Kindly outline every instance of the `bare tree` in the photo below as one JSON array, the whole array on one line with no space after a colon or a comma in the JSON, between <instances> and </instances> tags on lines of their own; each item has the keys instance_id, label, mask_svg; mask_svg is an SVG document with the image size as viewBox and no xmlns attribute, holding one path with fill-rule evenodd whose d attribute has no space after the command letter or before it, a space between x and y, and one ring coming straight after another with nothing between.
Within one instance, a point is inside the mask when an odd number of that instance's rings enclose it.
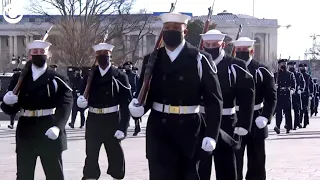
<instances>
[{"instance_id":1,"label":"bare tree","mask_svg":"<svg viewBox=\"0 0 320 180\"><path fill-rule=\"evenodd\" d=\"M53 30L57 34L49 36L49 40L53 45L54 53L53 51L53 56L67 65L80 66L87 66L91 64L94 59L92 45L102 42L104 36L108 32L108 37L106 42L110 42L115 38L123 38L125 35L137 30L137 25L141 23L141 18L135 18L129 13L135 0L66 0L31 0L29 10L38 14L45 15L46 21L50 21L54 26ZM49 15L47 12L51 9L60 12L60 16Z\"/></svg>"}]
</instances>

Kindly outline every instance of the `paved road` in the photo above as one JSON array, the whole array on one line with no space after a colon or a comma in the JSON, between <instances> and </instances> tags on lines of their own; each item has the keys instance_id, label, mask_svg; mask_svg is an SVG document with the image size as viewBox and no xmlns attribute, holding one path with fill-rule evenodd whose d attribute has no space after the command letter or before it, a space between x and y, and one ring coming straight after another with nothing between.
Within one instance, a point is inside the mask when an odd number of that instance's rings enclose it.
<instances>
[{"instance_id":1,"label":"paved road","mask_svg":"<svg viewBox=\"0 0 320 180\"><path fill-rule=\"evenodd\" d=\"M273 125L270 126L270 136L267 141L267 170L268 180L320 180L320 129L320 118L311 118L311 125L306 129L300 129L288 135L283 132L278 136L272 131ZM148 169L145 157L145 127L142 132L138 137L128 137L123 143L123 147L125 151L126 161L126 167L127 171L125 180L148 180ZM69 140L68 143L69 149L63 153L66 180L80 180L85 156L84 129L73 129L67 128ZM14 150L15 146L14 141L14 130L6 130L7 122L1 122L0 133L0 179L10 180L14 180L16 171ZM104 151L102 148L100 158L100 163L102 172L101 180L112 180L106 175L107 163L107 159ZM41 165L38 160L36 175L36 180L45 180ZM132 134L133 130L131 126L129 134Z\"/></svg>"}]
</instances>

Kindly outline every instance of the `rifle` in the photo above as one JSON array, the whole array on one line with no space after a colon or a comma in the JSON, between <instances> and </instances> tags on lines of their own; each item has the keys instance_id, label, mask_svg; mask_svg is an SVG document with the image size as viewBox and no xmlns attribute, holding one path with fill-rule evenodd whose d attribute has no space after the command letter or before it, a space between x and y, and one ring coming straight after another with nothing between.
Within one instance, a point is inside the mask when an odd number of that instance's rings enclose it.
<instances>
[{"instance_id":1,"label":"rifle","mask_svg":"<svg viewBox=\"0 0 320 180\"><path fill-rule=\"evenodd\" d=\"M94 74L95 68L97 62L97 58L96 58L92 66L91 65L91 69L88 76L87 82L83 96L88 100L87 97L88 99L90 89ZM107 31L104 37L103 42L104 43L105 43L108 37L108 31Z\"/></svg>"},{"instance_id":2,"label":"rifle","mask_svg":"<svg viewBox=\"0 0 320 180\"><path fill-rule=\"evenodd\" d=\"M18 95L19 92L21 88L23 80L29 71L30 67L31 69L32 62L30 59L26 64L24 68L21 70L21 74L20 75L17 83L13 90L13 94ZM51 26L46 32L44 36L40 39L43 41L45 41L48 37L51 30L53 26Z\"/></svg>"},{"instance_id":3,"label":"rifle","mask_svg":"<svg viewBox=\"0 0 320 180\"><path fill-rule=\"evenodd\" d=\"M214 3L215 5L215 0L214 0L212 6L208 8L208 12L209 10L208 14L207 19L204 25L204 27L202 33L203 34L205 34L209 29L211 21L211 19L213 11ZM203 42L202 38L200 38L199 47L198 45L199 49L199 50L203 50Z\"/></svg>"},{"instance_id":4,"label":"rifle","mask_svg":"<svg viewBox=\"0 0 320 180\"><path fill-rule=\"evenodd\" d=\"M152 78L152 74L153 68L155 64L156 58L158 53L158 49L160 48L162 44L163 30L161 32L154 48L154 50L151 54L146 65L146 68L144 74L144 78L142 86L137 99L138 99L139 104L135 104L135 106L140 106L145 105L148 93L150 87L150 83ZM174 2L176 3L171 3L170 13L171 12L173 12L175 8L177 1L177 0Z\"/></svg>"},{"instance_id":5,"label":"rifle","mask_svg":"<svg viewBox=\"0 0 320 180\"><path fill-rule=\"evenodd\" d=\"M242 24L240 24L239 27L238 32L236 38L236 40L238 40L242 31ZM235 57L236 53L234 43L232 46L232 56Z\"/></svg>"}]
</instances>

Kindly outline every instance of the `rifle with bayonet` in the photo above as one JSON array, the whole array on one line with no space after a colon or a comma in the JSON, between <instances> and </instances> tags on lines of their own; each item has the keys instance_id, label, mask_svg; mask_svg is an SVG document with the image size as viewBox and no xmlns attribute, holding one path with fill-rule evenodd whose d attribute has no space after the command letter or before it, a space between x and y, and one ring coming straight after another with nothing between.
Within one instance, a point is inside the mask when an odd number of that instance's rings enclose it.
<instances>
[{"instance_id":1,"label":"rifle with bayonet","mask_svg":"<svg viewBox=\"0 0 320 180\"><path fill-rule=\"evenodd\" d=\"M91 67L90 72L89 70L89 74L88 76L86 85L85 90L83 94L83 96L86 97L84 98L88 100L89 93L91 85L93 78L96 65L97 61L97 58L96 58L92 66ZM108 31L107 31L104 37L102 42L105 43L108 37Z\"/></svg>"},{"instance_id":2,"label":"rifle with bayonet","mask_svg":"<svg viewBox=\"0 0 320 180\"><path fill-rule=\"evenodd\" d=\"M204 25L204 27L202 33L203 34L204 34L209 31L209 30L211 23L211 19L213 11L214 3L215 5L215 0L214 0L212 6L208 8L208 12L207 19ZM200 42L198 48L200 49L198 50L203 50L203 42L202 38L200 38Z\"/></svg>"},{"instance_id":3,"label":"rifle with bayonet","mask_svg":"<svg viewBox=\"0 0 320 180\"><path fill-rule=\"evenodd\" d=\"M17 83L13 90L13 94L18 95L19 92L21 88L23 80L27 74L30 68L31 68L32 62L30 59L25 65L23 69L22 70ZM40 39L43 41L45 41L48 37L51 30L53 26L51 26L46 32L44 36Z\"/></svg>"},{"instance_id":4,"label":"rifle with bayonet","mask_svg":"<svg viewBox=\"0 0 320 180\"><path fill-rule=\"evenodd\" d=\"M155 45L154 50L151 54L149 58L148 62L146 65L146 70L145 68L143 83L137 99L139 103L134 105L136 106L140 106L145 105L148 93L150 87L150 83L152 78L152 74L158 52L158 50L162 45L163 30L162 30L157 41ZM173 3L171 5L170 12L173 12L175 8L177 1L177 0Z\"/></svg>"}]
</instances>

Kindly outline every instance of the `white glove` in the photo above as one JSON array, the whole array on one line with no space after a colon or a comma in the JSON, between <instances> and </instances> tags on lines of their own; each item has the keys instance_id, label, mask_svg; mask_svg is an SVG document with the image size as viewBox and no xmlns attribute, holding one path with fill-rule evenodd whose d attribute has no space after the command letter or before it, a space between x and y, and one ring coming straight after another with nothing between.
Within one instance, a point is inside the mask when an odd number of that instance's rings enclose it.
<instances>
[{"instance_id":1,"label":"white glove","mask_svg":"<svg viewBox=\"0 0 320 180\"><path fill-rule=\"evenodd\" d=\"M302 94L302 91L300 90L298 90L298 94Z\"/></svg>"},{"instance_id":2,"label":"white glove","mask_svg":"<svg viewBox=\"0 0 320 180\"><path fill-rule=\"evenodd\" d=\"M46 131L45 135L49 137L47 138L53 139L51 140L55 140L59 137L60 129L57 127L55 126L50 128Z\"/></svg>"},{"instance_id":3,"label":"white glove","mask_svg":"<svg viewBox=\"0 0 320 180\"><path fill-rule=\"evenodd\" d=\"M267 126L268 120L268 119L262 116L258 116L255 120L256 126L260 129L261 129Z\"/></svg>"},{"instance_id":4,"label":"white glove","mask_svg":"<svg viewBox=\"0 0 320 180\"><path fill-rule=\"evenodd\" d=\"M115 137L120 140L121 138L122 140L125 136L123 132L119 130L117 130L114 135L114 137Z\"/></svg>"},{"instance_id":5,"label":"white glove","mask_svg":"<svg viewBox=\"0 0 320 180\"><path fill-rule=\"evenodd\" d=\"M8 91L3 98L4 103L8 105L12 105L18 102L18 96L13 94L13 93L12 91Z\"/></svg>"},{"instance_id":6,"label":"white glove","mask_svg":"<svg viewBox=\"0 0 320 180\"><path fill-rule=\"evenodd\" d=\"M293 95L295 91L294 90L290 90L290 94Z\"/></svg>"},{"instance_id":7,"label":"white glove","mask_svg":"<svg viewBox=\"0 0 320 180\"><path fill-rule=\"evenodd\" d=\"M310 95L309 100L312 100L312 97Z\"/></svg>"},{"instance_id":8,"label":"white glove","mask_svg":"<svg viewBox=\"0 0 320 180\"><path fill-rule=\"evenodd\" d=\"M81 97L80 95L77 99L77 106L80 108L86 108L88 106L88 102L85 98L85 97L81 95Z\"/></svg>"},{"instance_id":9,"label":"white glove","mask_svg":"<svg viewBox=\"0 0 320 180\"><path fill-rule=\"evenodd\" d=\"M139 101L136 98L132 99L132 100L129 105L129 110L132 116L135 117L142 117L144 114L144 107L142 106L136 106L134 105L139 103Z\"/></svg>"},{"instance_id":10,"label":"white glove","mask_svg":"<svg viewBox=\"0 0 320 180\"><path fill-rule=\"evenodd\" d=\"M236 134L240 136L244 136L248 134L248 131L245 129L241 127L235 127L234 132Z\"/></svg>"},{"instance_id":11,"label":"white glove","mask_svg":"<svg viewBox=\"0 0 320 180\"><path fill-rule=\"evenodd\" d=\"M278 88L278 84L275 84L275 88L277 89Z\"/></svg>"},{"instance_id":12,"label":"white glove","mask_svg":"<svg viewBox=\"0 0 320 180\"><path fill-rule=\"evenodd\" d=\"M77 97L81 96L80 95L80 93L77 93Z\"/></svg>"},{"instance_id":13,"label":"white glove","mask_svg":"<svg viewBox=\"0 0 320 180\"><path fill-rule=\"evenodd\" d=\"M204 151L208 152L212 152L216 147L216 141L213 139L209 137L205 137L202 142L202 147L201 147Z\"/></svg>"}]
</instances>

